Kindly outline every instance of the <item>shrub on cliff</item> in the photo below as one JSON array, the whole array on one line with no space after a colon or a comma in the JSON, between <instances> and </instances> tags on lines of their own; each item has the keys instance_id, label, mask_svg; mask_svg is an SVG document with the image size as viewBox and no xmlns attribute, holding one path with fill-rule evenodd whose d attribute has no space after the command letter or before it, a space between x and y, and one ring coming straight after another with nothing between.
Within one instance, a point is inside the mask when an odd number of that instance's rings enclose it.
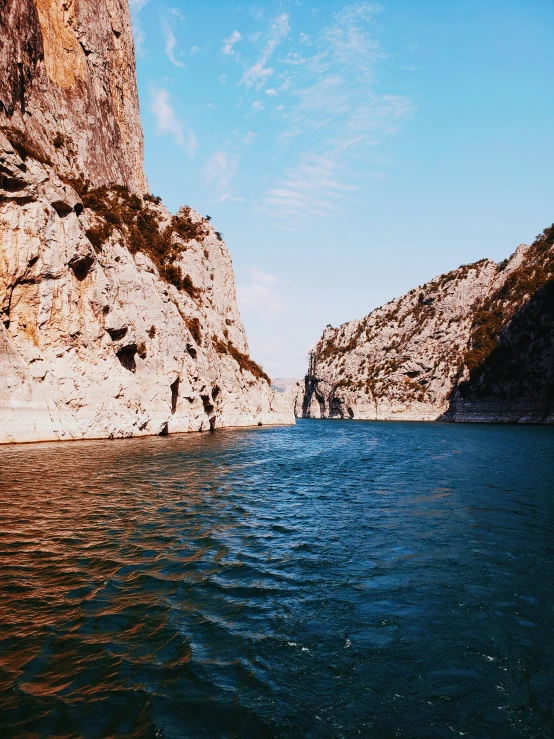
<instances>
[{"instance_id":1,"label":"shrub on cliff","mask_svg":"<svg viewBox=\"0 0 554 739\"><path fill-rule=\"evenodd\" d=\"M554 223L537 236L520 267L514 270L497 290L488 296L476 312L472 327L468 350L464 359L465 363L474 379L485 361L501 344L501 335L519 309L534 295L554 280Z\"/></svg>"},{"instance_id":2,"label":"shrub on cliff","mask_svg":"<svg viewBox=\"0 0 554 739\"><path fill-rule=\"evenodd\" d=\"M185 241L196 240L200 242L208 235L205 218L199 221L193 220L190 208L184 208L178 215L174 216L165 228L160 228L160 215L153 207L161 202L160 198L152 195L146 195L143 200L134 194L130 193L127 187L119 186L91 188L83 177L69 182L80 195L84 206L92 211L99 218L99 223L87 230L86 234L96 251L101 251L103 243L117 230L125 236L129 250L134 254L140 251L148 255L156 265L162 279L175 286L178 290L187 292L194 300L201 292L199 288L195 287L189 275L183 275L180 266L174 263L180 253L179 245L175 241L175 234Z\"/></svg>"},{"instance_id":3,"label":"shrub on cliff","mask_svg":"<svg viewBox=\"0 0 554 739\"><path fill-rule=\"evenodd\" d=\"M264 379L270 385L271 379L258 364L247 355L239 351L231 342L227 343L221 341L215 334L212 338L212 343L217 352L221 355L228 354L237 362L241 370L245 370L251 373L257 379Z\"/></svg>"},{"instance_id":4,"label":"shrub on cliff","mask_svg":"<svg viewBox=\"0 0 554 739\"><path fill-rule=\"evenodd\" d=\"M185 323L193 338L193 339L197 345L201 345L202 341L202 337L200 321L197 317L185 318Z\"/></svg>"}]
</instances>

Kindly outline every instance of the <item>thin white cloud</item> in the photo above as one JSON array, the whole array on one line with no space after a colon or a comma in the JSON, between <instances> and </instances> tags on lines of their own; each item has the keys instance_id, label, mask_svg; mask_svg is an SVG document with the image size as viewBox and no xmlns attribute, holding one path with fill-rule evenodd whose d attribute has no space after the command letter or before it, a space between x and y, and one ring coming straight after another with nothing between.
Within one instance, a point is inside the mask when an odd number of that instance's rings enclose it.
<instances>
[{"instance_id":1,"label":"thin white cloud","mask_svg":"<svg viewBox=\"0 0 554 739\"><path fill-rule=\"evenodd\" d=\"M395 133L399 126L413 112L413 103L404 96L389 94L380 95L368 96L367 102L358 105L348 120L348 130L357 133L364 132L381 131L385 134Z\"/></svg>"},{"instance_id":2,"label":"thin white cloud","mask_svg":"<svg viewBox=\"0 0 554 739\"><path fill-rule=\"evenodd\" d=\"M169 9L169 13L177 18L182 21L186 20L184 15L180 9L176 7L173 7Z\"/></svg>"},{"instance_id":3,"label":"thin white cloud","mask_svg":"<svg viewBox=\"0 0 554 739\"><path fill-rule=\"evenodd\" d=\"M187 145L186 147L188 155L192 158L199 147L198 141L193 131L188 132Z\"/></svg>"},{"instance_id":4,"label":"thin white cloud","mask_svg":"<svg viewBox=\"0 0 554 739\"><path fill-rule=\"evenodd\" d=\"M263 199L261 210L276 217L286 228L295 229L307 222L337 214L340 210L345 197L357 190L356 185L343 180L345 173L338 157L309 153L304 155L301 161L296 167L286 170L285 175L267 194Z\"/></svg>"},{"instance_id":5,"label":"thin white cloud","mask_svg":"<svg viewBox=\"0 0 554 739\"><path fill-rule=\"evenodd\" d=\"M220 203L227 201L232 202L246 202L246 198L234 196L231 192L227 192L217 197L217 202Z\"/></svg>"},{"instance_id":6,"label":"thin white cloud","mask_svg":"<svg viewBox=\"0 0 554 739\"><path fill-rule=\"evenodd\" d=\"M239 161L237 156L224 151L216 151L210 158L202 170L204 186L213 188L216 202L223 202L227 200L238 200L233 195L229 187L238 170Z\"/></svg>"},{"instance_id":7,"label":"thin white cloud","mask_svg":"<svg viewBox=\"0 0 554 739\"><path fill-rule=\"evenodd\" d=\"M287 84L291 88L296 104L290 114L287 138L313 132L336 121L344 121L366 102L372 91L367 86L374 82L376 63L383 56L373 30L374 19L380 8L376 5L363 2L344 7L341 11L333 14L333 22L315 35L307 50L289 52L285 58L285 63L289 69Z\"/></svg>"},{"instance_id":8,"label":"thin white cloud","mask_svg":"<svg viewBox=\"0 0 554 739\"><path fill-rule=\"evenodd\" d=\"M334 117L339 114L347 112L352 109L353 103L346 81L343 76L336 74L329 74L320 78L312 85L296 92L296 96L298 100L298 112L304 114L317 114L316 120L321 121L321 112L328 112Z\"/></svg>"},{"instance_id":9,"label":"thin white cloud","mask_svg":"<svg viewBox=\"0 0 554 739\"><path fill-rule=\"evenodd\" d=\"M382 9L378 4L360 3L347 6L340 11L334 14L334 23L323 32L322 37L323 43L328 47L327 64L355 65L360 72L373 74L376 61L381 55L377 41L367 29L367 25L372 23L376 15Z\"/></svg>"},{"instance_id":10,"label":"thin white cloud","mask_svg":"<svg viewBox=\"0 0 554 739\"><path fill-rule=\"evenodd\" d=\"M255 267L251 267L249 271L256 282L257 281L265 284L274 285L278 283L278 279L275 275L268 273L262 271Z\"/></svg>"},{"instance_id":11,"label":"thin white cloud","mask_svg":"<svg viewBox=\"0 0 554 739\"><path fill-rule=\"evenodd\" d=\"M173 32L173 30L167 21L164 21L163 26L163 30L165 38L165 51L166 55L173 65L180 68L185 68L185 64L175 56L175 51L177 44L177 40Z\"/></svg>"},{"instance_id":12,"label":"thin white cloud","mask_svg":"<svg viewBox=\"0 0 554 739\"><path fill-rule=\"evenodd\" d=\"M145 43L145 35L141 25L140 21L137 17L133 22L133 35L136 57L146 58Z\"/></svg>"},{"instance_id":13,"label":"thin white cloud","mask_svg":"<svg viewBox=\"0 0 554 739\"><path fill-rule=\"evenodd\" d=\"M249 9L250 14L257 20L261 20L265 11L266 10L262 7L258 6L251 6Z\"/></svg>"},{"instance_id":14,"label":"thin white cloud","mask_svg":"<svg viewBox=\"0 0 554 739\"><path fill-rule=\"evenodd\" d=\"M237 284L237 297L241 311L246 313L251 312L257 315L269 316L280 315L286 311L286 304L278 286L278 278L274 275L266 273L254 267L248 270L252 281L248 284Z\"/></svg>"},{"instance_id":15,"label":"thin white cloud","mask_svg":"<svg viewBox=\"0 0 554 739\"><path fill-rule=\"evenodd\" d=\"M255 141L257 137L257 136L254 132L250 131L249 131L243 136L242 140L244 144L249 145Z\"/></svg>"},{"instance_id":16,"label":"thin white cloud","mask_svg":"<svg viewBox=\"0 0 554 739\"><path fill-rule=\"evenodd\" d=\"M223 45L221 49L222 53L229 56L233 55L234 51L234 45L238 42L242 40L242 35L236 29L229 37L223 40Z\"/></svg>"},{"instance_id":17,"label":"thin white cloud","mask_svg":"<svg viewBox=\"0 0 554 739\"><path fill-rule=\"evenodd\" d=\"M260 111L264 109L264 106L262 102L260 101L256 101L252 103L252 108L256 111Z\"/></svg>"},{"instance_id":18,"label":"thin white cloud","mask_svg":"<svg viewBox=\"0 0 554 739\"><path fill-rule=\"evenodd\" d=\"M269 38L258 61L244 72L241 82L249 87L252 86L261 87L265 82L273 73L274 69L266 66L268 62L279 43L287 36L290 30L288 14L284 13L273 19L270 26Z\"/></svg>"},{"instance_id":19,"label":"thin white cloud","mask_svg":"<svg viewBox=\"0 0 554 739\"><path fill-rule=\"evenodd\" d=\"M155 117L157 125L158 134L168 133L172 135L175 141L180 147L184 148L191 158L198 148L198 143L196 137L192 131L185 133L183 122L178 119L170 102L170 96L168 90L164 88L153 88L151 92L151 110Z\"/></svg>"},{"instance_id":20,"label":"thin white cloud","mask_svg":"<svg viewBox=\"0 0 554 739\"><path fill-rule=\"evenodd\" d=\"M145 42L145 36L139 15L141 11L149 1L147 0L129 0L131 15L135 52L138 57L146 57Z\"/></svg>"},{"instance_id":21,"label":"thin white cloud","mask_svg":"<svg viewBox=\"0 0 554 739\"><path fill-rule=\"evenodd\" d=\"M131 11L132 12L136 12L136 13L140 12L143 8L148 2L148 0L129 0L129 4Z\"/></svg>"},{"instance_id":22,"label":"thin white cloud","mask_svg":"<svg viewBox=\"0 0 554 739\"><path fill-rule=\"evenodd\" d=\"M237 296L241 312L254 312L260 315L271 315L280 314L285 311L285 304L281 297L276 292L266 285L254 282L249 285L237 285Z\"/></svg>"},{"instance_id":23,"label":"thin white cloud","mask_svg":"<svg viewBox=\"0 0 554 739\"><path fill-rule=\"evenodd\" d=\"M253 76L258 85L272 74L278 83L264 90L270 97L278 94L284 104L275 107L281 127L276 140L284 147L290 147L293 140L297 138L305 142L299 160L271 184L261 200L260 209L276 218L284 227L297 229L318 219L341 213L347 197L351 198L356 191L361 174L373 172L371 153L382 137L396 132L412 111L412 104L407 98L389 93L380 95L377 91L376 70L379 60L384 57L375 34L375 20L380 6L366 2L358 2L347 6L332 15L331 22L319 30L315 28L309 38L304 34L297 38L296 47L287 47L271 74L267 74L268 58L262 57L258 62L258 76Z\"/></svg>"}]
</instances>

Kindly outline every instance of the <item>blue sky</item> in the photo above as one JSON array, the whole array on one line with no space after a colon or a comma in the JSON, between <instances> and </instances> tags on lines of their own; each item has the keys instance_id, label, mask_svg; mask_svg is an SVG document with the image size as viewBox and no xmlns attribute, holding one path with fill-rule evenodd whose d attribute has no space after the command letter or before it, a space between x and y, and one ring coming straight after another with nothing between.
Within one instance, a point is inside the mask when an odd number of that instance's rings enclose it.
<instances>
[{"instance_id":1,"label":"blue sky","mask_svg":"<svg viewBox=\"0 0 554 739\"><path fill-rule=\"evenodd\" d=\"M500 260L554 221L554 101L552 77L554 69L554 3L550 0L391 0L380 3L295 0L239 4L228 0L131 0L137 57L139 91L145 138L145 166L151 189L173 210L185 203L210 216L226 240L233 258L240 305L252 355L274 377L301 377L306 372L306 354L328 322L334 325L357 317L436 275L485 256Z\"/></svg>"}]
</instances>

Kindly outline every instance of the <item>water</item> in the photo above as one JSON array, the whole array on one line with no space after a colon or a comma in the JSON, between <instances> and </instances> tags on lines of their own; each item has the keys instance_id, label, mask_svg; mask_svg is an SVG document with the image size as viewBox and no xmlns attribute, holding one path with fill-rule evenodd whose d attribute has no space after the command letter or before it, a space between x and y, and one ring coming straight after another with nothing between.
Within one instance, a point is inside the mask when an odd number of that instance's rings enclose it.
<instances>
[{"instance_id":1,"label":"water","mask_svg":"<svg viewBox=\"0 0 554 739\"><path fill-rule=\"evenodd\" d=\"M0 724L2 737L376 737L550 737L554 735L554 567L554 428L433 424L303 421L295 428L242 430L135 440L0 447Z\"/></svg>"}]
</instances>

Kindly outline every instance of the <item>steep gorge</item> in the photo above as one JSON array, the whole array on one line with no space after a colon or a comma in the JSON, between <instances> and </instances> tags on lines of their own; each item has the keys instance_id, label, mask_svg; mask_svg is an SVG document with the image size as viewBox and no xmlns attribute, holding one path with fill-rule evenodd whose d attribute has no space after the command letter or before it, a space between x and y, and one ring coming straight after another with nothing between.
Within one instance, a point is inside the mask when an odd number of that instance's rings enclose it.
<instances>
[{"instance_id":1,"label":"steep gorge","mask_svg":"<svg viewBox=\"0 0 554 739\"><path fill-rule=\"evenodd\" d=\"M237 426L295 422L291 411L281 396L273 391L263 370L251 359L237 305L231 258L224 242L209 220L185 206L173 217L158 199L150 195L143 169L143 142L136 85L134 51L127 0L10 0L0 5L0 306L0 442L134 436Z\"/></svg>"},{"instance_id":2,"label":"steep gorge","mask_svg":"<svg viewBox=\"0 0 554 739\"><path fill-rule=\"evenodd\" d=\"M309 371L306 377L302 413L306 417L351 418L385 420L431 420L546 423L554 423L554 225L542 232L531 246L521 245L508 260L499 265L486 259L440 276L375 310L363 319L351 321L337 328L328 326L311 354Z\"/></svg>"}]
</instances>

